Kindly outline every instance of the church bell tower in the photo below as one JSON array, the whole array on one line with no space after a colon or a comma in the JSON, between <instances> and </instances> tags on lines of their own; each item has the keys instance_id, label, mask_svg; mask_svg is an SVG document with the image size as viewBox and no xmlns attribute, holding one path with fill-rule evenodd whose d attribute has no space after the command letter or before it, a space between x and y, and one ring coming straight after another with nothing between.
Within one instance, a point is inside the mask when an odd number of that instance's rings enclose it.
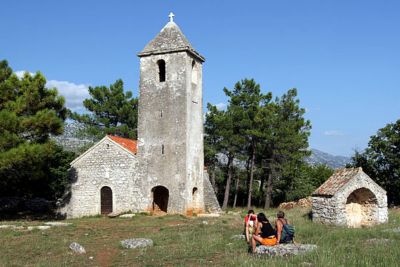
<instances>
[{"instance_id":1,"label":"church bell tower","mask_svg":"<svg viewBox=\"0 0 400 267\"><path fill-rule=\"evenodd\" d=\"M138 55L140 59L140 84L138 128L138 155L142 169L142 183L148 188L149 209L158 209L168 213L190 214L192 212L202 212L204 208L203 175L204 169L203 136L202 65L205 60L192 46L173 19L174 14L170 13L170 20L156 37L146 45Z\"/></svg>"}]
</instances>

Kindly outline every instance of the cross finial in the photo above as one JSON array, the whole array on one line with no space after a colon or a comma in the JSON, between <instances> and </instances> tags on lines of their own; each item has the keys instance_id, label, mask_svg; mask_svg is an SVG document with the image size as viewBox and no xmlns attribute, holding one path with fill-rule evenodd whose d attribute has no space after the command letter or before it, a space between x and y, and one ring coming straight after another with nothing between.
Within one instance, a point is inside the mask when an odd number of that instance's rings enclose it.
<instances>
[{"instance_id":1,"label":"cross finial","mask_svg":"<svg viewBox=\"0 0 400 267\"><path fill-rule=\"evenodd\" d=\"M173 22L173 19L175 15L174 15L171 11L169 15L170 21L171 22Z\"/></svg>"}]
</instances>

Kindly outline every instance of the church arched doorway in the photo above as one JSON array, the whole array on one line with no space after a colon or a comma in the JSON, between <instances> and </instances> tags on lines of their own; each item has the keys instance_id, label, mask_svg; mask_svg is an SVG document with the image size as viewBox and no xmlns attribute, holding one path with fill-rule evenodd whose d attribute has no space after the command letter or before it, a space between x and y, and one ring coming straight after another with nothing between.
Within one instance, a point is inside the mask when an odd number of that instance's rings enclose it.
<instances>
[{"instance_id":1,"label":"church arched doorway","mask_svg":"<svg viewBox=\"0 0 400 267\"><path fill-rule=\"evenodd\" d=\"M113 212L113 202L112 191L110 187L106 186L105 186L101 188L100 196L101 194L101 214L103 214L105 215Z\"/></svg>"},{"instance_id":2,"label":"church arched doorway","mask_svg":"<svg viewBox=\"0 0 400 267\"><path fill-rule=\"evenodd\" d=\"M162 186L157 186L152 189L153 200L152 207L153 211L160 211L167 212L168 206L169 195L169 191L166 187Z\"/></svg>"}]
</instances>

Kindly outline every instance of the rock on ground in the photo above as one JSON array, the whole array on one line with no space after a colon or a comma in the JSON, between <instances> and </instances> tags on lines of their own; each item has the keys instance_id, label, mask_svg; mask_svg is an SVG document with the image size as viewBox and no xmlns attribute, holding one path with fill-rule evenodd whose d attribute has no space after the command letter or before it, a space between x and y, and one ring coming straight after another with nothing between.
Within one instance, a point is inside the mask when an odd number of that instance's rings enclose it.
<instances>
[{"instance_id":1,"label":"rock on ground","mask_svg":"<svg viewBox=\"0 0 400 267\"><path fill-rule=\"evenodd\" d=\"M281 245L271 246L258 246L256 249L256 253L259 254L265 254L271 256L287 256L298 255L313 251L313 250L317 248L317 246L316 245L308 244L279 244Z\"/></svg>"},{"instance_id":2,"label":"rock on ground","mask_svg":"<svg viewBox=\"0 0 400 267\"><path fill-rule=\"evenodd\" d=\"M153 245L153 241L151 239L139 238L131 238L133 239L128 239L121 241L121 243L122 247L130 249L138 248L142 248Z\"/></svg>"},{"instance_id":3,"label":"rock on ground","mask_svg":"<svg viewBox=\"0 0 400 267\"><path fill-rule=\"evenodd\" d=\"M134 214L122 214L124 215L120 215L119 218L132 218L136 215Z\"/></svg>"},{"instance_id":4,"label":"rock on ground","mask_svg":"<svg viewBox=\"0 0 400 267\"><path fill-rule=\"evenodd\" d=\"M70 244L69 248L73 251L78 254L85 254L86 252L85 248L81 245L78 243L74 242Z\"/></svg>"},{"instance_id":5,"label":"rock on ground","mask_svg":"<svg viewBox=\"0 0 400 267\"><path fill-rule=\"evenodd\" d=\"M46 230L51 228L51 226L45 225L43 226L28 226L27 229L29 231L36 229L42 230Z\"/></svg>"},{"instance_id":6,"label":"rock on ground","mask_svg":"<svg viewBox=\"0 0 400 267\"><path fill-rule=\"evenodd\" d=\"M21 230L25 228L23 226L9 225L0 225L0 229L6 229Z\"/></svg>"},{"instance_id":7,"label":"rock on ground","mask_svg":"<svg viewBox=\"0 0 400 267\"><path fill-rule=\"evenodd\" d=\"M72 223L58 222L46 222L43 224L50 226L67 226L72 225Z\"/></svg>"},{"instance_id":8,"label":"rock on ground","mask_svg":"<svg viewBox=\"0 0 400 267\"><path fill-rule=\"evenodd\" d=\"M203 213L205 214L197 214L197 217L204 217L211 218L220 217L220 214L216 213L207 213L209 214Z\"/></svg>"},{"instance_id":9,"label":"rock on ground","mask_svg":"<svg viewBox=\"0 0 400 267\"><path fill-rule=\"evenodd\" d=\"M285 202L281 203L278 207L278 209L291 209L296 207L300 207L309 208L312 206L312 198L310 197L306 197L308 198L304 198L297 201Z\"/></svg>"}]
</instances>

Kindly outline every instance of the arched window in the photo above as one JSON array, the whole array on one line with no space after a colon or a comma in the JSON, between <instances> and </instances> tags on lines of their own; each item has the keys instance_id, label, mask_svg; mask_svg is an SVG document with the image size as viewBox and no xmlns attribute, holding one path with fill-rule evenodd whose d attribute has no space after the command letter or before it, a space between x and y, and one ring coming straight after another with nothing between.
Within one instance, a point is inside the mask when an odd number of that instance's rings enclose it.
<instances>
[{"instance_id":1,"label":"arched window","mask_svg":"<svg viewBox=\"0 0 400 267\"><path fill-rule=\"evenodd\" d=\"M166 76L166 70L165 65L166 65L164 60L158 60L157 62L159 74L159 82L165 82Z\"/></svg>"}]
</instances>

